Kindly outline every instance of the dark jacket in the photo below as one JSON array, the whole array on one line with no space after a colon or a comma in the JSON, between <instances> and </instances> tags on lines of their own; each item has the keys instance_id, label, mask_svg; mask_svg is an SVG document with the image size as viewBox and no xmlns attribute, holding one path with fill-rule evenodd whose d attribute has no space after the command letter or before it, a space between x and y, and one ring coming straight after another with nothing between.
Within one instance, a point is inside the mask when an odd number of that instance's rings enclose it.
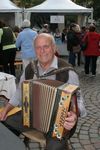
<instances>
[{"instance_id":1,"label":"dark jacket","mask_svg":"<svg viewBox=\"0 0 100 150\"><path fill-rule=\"evenodd\" d=\"M14 44L15 42L14 34L11 28L9 27L4 27L3 29L3 33L1 41L3 47L4 46Z\"/></svg>"},{"instance_id":2,"label":"dark jacket","mask_svg":"<svg viewBox=\"0 0 100 150\"><path fill-rule=\"evenodd\" d=\"M78 33L76 33L73 31L69 31L67 34L67 49L68 51L72 51L73 47L74 46L78 46L76 45L80 44L80 40L77 34Z\"/></svg>"}]
</instances>

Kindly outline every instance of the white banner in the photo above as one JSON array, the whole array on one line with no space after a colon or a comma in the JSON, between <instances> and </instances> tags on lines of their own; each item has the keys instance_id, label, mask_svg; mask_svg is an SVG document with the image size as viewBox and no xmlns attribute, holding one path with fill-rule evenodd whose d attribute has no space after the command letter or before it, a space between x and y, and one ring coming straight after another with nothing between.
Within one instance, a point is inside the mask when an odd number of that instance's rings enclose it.
<instances>
[{"instance_id":1,"label":"white banner","mask_svg":"<svg viewBox=\"0 0 100 150\"><path fill-rule=\"evenodd\" d=\"M62 16L50 16L50 23L64 23L64 16L60 15Z\"/></svg>"}]
</instances>

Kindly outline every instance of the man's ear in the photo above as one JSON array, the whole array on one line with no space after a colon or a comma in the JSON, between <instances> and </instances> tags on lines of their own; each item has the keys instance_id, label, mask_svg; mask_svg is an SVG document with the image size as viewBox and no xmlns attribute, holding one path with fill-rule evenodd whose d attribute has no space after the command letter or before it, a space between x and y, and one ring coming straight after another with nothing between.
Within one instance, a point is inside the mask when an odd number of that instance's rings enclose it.
<instances>
[{"instance_id":1,"label":"man's ear","mask_svg":"<svg viewBox=\"0 0 100 150\"><path fill-rule=\"evenodd\" d=\"M54 53L58 50L57 46L54 44L52 45L54 52Z\"/></svg>"}]
</instances>

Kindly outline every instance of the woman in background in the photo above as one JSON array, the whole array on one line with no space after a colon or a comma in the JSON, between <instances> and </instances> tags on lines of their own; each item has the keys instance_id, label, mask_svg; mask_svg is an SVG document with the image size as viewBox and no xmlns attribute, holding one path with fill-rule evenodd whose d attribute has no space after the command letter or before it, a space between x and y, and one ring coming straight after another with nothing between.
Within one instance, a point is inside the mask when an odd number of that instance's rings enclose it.
<instances>
[{"instance_id":1,"label":"woman in background","mask_svg":"<svg viewBox=\"0 0 100 150\"><path fill-rule=\"evenodd\" d=\"M76 55L77 57L76 53L73 52L73 47L79 45L80 45L80 39L78 34L80 33L80 26L78 24L74 23L72 23L69 28L69 30L67 34L67 49L69 52L69 63L71 63L74 67L76 64Z\"/></svg>"},{"instance_id":2,"label":"woman in background","mask_svg":"<svg viewBox=\"0 0 100 150\"><path fill-rule=\"evenodd\" d=\"M87 42L88 44L87 43L87 48L85 49L83 53L84 53L85 59L85 67L84 65L85 70L85 74L88 75L89 75L90 71L92 72L92 76L95 76L96 75L97 59L99 55L100 57L100 44L99 46L100 40L100 34L95 31L96 29L95 25L93 24L92 23L89 27L89 32L87 32L83 39L83 42Z\"/></svg>"}]
</instances>

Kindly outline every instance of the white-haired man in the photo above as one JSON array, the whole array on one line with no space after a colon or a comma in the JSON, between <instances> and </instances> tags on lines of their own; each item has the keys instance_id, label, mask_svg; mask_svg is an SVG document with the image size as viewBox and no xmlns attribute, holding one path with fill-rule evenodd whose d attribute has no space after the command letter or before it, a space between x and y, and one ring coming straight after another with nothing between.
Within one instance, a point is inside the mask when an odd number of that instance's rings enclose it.
<instances>
[{"instance_id":1,"label":"white-haired man","mask_svg":"<svg viewBox=\"0 0 100 150\"><path fill-rule=\"evenodd\" d=\"M16 41L16 47L21 49L21 56L23 63L23 71L27 65L30 61L31 60L36 58L36 56L34 48L34 42L33 42L36 35L37 37L37 32L32 30L31 27L30 29L31 24L29 20L25 19L22 24L22 30L18 35Z\"/></svg>"},{"instance_id":2,"label":"white-haired man","mask_svg":"<svg viewBox=\"0 0 100 150\"><path fill-rule=\"evenodd\" d=\"M50 72L55 69L58 69L65 66L67 67L71 66L68 63L61 59L55 56L55 44L53 36L49 34L45 33L41 33L36 37L34 42L35 46L36 55L37 57L37 61L36 65L38 72L39 76L43 76L45 74ZM67 148L66 145L67 144L66 140L75 132L75 128L77 123L77 116L74 112L70 111L69 111L67 115L64 123L64 127L65 129L70 131L70 134L66 134L62 140L60 140L56 138L52 138L51 133L51 131L49 131L47 135L47 139L46 150L64 150ZM31 79L37 79L36 72L34 71L31 63L29 63L24 72L21 78L22 81L20 81L19 87L15 95L14 96L5 107L4 111L0 113L0 120L5 120L7 117L7 113L15 106L20 105L18 104L21 103L21 82L26 79L26 80ZM57 74L51 75L46 77L46 79L58 80L63 82L65 83L74 84L79 86L79 83L78 76L74 70L66 70L62 72L60 72ZM16 119L15 117L11 123L11 119L9 122L9 117L6 121L7 125L11 126L13 131L13 129L16 129L18 131L22 132L24 130L21 124L20 125L21 120L21 116L20 113L18 118L18 114ZM81 93L80 89L77 94L78 101L78 105L79 111L80 116L85 116L86 114L86 112L83 101L83 98L81 94ZM20 98L20 102L17 100L19 100ZM19 119L20 117L20 121Z\"/></svg>"}]
</instances>

